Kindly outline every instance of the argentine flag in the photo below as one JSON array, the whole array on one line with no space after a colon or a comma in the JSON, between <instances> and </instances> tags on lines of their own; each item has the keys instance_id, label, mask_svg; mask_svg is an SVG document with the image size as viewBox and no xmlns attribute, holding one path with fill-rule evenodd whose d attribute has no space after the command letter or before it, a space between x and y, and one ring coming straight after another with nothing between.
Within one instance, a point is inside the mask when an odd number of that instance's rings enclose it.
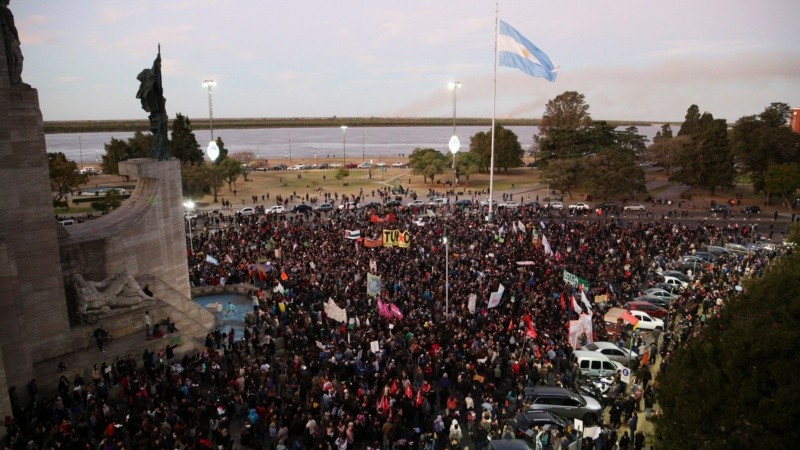
<instances>
[{"instance_id":1,"label":"argentine flag","mask_svg":"<svg viewBox=\"0 0 800 450\"><path fill-rule=\"evenodd\" d=\"M556 79L556 70L552 62L547 55L523 36L515 29L503 21L500 21L499 35L497 43L499 55L499 62L500 66L516 68L531 76L544 78L552 82Z\"/></svg>"}]
</instances>

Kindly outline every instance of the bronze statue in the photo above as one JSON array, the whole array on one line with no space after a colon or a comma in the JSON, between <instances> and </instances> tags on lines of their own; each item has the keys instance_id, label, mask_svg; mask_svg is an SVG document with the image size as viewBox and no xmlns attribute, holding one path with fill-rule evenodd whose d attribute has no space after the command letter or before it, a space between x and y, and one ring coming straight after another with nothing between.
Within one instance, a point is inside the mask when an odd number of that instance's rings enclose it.
<instances>
[{"instance_id":1,"label":"bronze statue","mask_svg":"<svg viewBox=\"0 0 800 450\"><path fill-rule=\"evenodd\" d=\"M23 65L23 57L20 46L19 35L15 25L13 15L8 7L10 0L0 0L0 26L2 29L2 34L5 50L10 82L11 85L23 84L21 76Z\"/></svg>"},{"instance_id":2,"label":"bronze statue","mask_svg":"<svg viewBox=\"0 0 800 450\"><path fill-rule=\"evenodd\" d=\"M159 160L163 160L169 158L167 131L167 115L165 107L165 99L163 95L163 91L161 71L161 65L160 44L158 50L158 54L153 64L152 68L142 70L137 77L140 82L140 86L136 98L141 100L142 109L149 113L150 127L153 138L151 145L151 157Z\"/></svg>"}]
</instances>

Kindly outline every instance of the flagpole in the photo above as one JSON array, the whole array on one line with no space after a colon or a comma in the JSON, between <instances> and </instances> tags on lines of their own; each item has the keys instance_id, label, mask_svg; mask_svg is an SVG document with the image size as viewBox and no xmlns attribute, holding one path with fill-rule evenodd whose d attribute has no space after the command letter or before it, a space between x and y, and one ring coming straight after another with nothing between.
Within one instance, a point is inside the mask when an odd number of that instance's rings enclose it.
<instances>
[{"instance_id":1,"label":"flagpole","mask_svg":"<svg viewBox=\"0 0 800 450\"><path fill-rule=\"evenodd\" d=\"M494 169L495 147L495 134L496 100L496 85L497 63L497 45L498 27L499 29L498 21L499 7L497 2L496 4L495 27L494 58L493 56L493 99L492 112L491 135L490 169L489 201L488 220L489 223L493 223L493 177Z\"/></svg>"}]
</instances>

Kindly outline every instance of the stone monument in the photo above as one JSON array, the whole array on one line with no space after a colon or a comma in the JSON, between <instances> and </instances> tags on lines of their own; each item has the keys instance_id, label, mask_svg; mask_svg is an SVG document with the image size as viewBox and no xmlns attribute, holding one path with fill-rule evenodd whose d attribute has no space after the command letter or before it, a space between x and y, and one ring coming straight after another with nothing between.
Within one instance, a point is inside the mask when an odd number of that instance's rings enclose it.
<instances>
[{"instance_id":1,"label":"stone monument","mask_svg":"<svg viewBox=\"0 0 800 450\"><path fill-rule=\"evenodd\" d=\"M0 0L0 132L0 236L0 344L0 417L16 415L9 396L11 390L27 405L26 384L36 377L42 390L55 388L58 377L56 366L61 359L86 364L86 353L75 351L86 347L87 326L71 323L66 287L72 288L74 280L84 280L78 302L111 313L103 322L116 337L142 333L144 327L138 310L119 313L118 309L136 308L139 301L162 315L153 317L155 321L168 316L184 322L178 324L183 340L182 349L186 351L202 347L202 339L214 323L214 316L190 300L179 160L168 159L164 102L161 85L160 52L153 66L142 78L149 83L141 91L151 114L151 129L160 133L152 159L134 159L119 163L120 174L138 178L137 187L118 210L94 220L66 228L57 223L53 208L43 123L37 91L22 81L22 58L19 37L7 0ZM118 354L130 351L141 352L141 347L163 345L159 340L152 343L135 341L136 348L117 348ZM139 285L143 281L151 287L156 299L141 295ZM82 369L68 362L73 371ZM102 280L90 284L87 280Z\"/></svg>"}]
</instances>

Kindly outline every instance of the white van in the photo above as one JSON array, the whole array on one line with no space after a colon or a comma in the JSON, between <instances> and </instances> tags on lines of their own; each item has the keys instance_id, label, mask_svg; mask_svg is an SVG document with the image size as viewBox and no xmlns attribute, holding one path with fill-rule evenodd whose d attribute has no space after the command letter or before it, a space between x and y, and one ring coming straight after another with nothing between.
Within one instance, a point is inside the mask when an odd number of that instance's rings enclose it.
<instances>
[{"instance_id":1,"label":"white van","mask_svg":"<svg viewBox=\"0 0 800 450\"><path fill-rule=\"evenodd\" d=\"M621 364L611 360L604 355L597 352L585 350L577 350L572 352L570 359L572 363L577 364L580 369L581 375L593 377L610 377L625 367Z\"/></svg>"},{"instance_id":2,"label":"white van","mask_svg":"<svg viewBox=\"0 0 800 450\"><path fill-rule=\"evenodd\" d=\"M63 226L68 226L73 225L77 222L73 219L63 219L58 222Z\"/></svg>"}]
</instances>

